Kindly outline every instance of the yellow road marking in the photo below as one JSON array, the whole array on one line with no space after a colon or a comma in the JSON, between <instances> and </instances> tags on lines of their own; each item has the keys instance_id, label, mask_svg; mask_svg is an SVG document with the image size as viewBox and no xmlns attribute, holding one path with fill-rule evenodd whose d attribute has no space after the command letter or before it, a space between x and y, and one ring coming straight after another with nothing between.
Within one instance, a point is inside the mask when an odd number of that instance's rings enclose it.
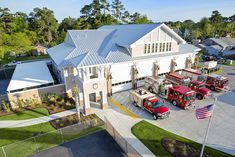
<instances>
[{"instance_id":1,"label":"yellow road marking","mask_svg":"<svg viewBox=\"0 0 235 157\"><path fill-rule=\"evenodd\" d=\"M111 98L108 99L108 100L110 104L114 105L115 106L121 110L122 111L126 113L130 116L135 119L139 118L137 115L131 112L127 109L121 105Z\"/></svg>"}]
</instances>

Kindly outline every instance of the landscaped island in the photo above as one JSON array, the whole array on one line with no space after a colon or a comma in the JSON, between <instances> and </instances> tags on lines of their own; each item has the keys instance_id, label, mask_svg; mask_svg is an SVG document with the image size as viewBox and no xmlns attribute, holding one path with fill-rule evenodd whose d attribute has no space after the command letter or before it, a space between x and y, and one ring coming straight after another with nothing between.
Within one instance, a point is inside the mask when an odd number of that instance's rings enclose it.
<instances>
[{"instance_id":1,"label":"landscaped island","mask_svg":"<svg viewBox=\"0 0 235 157\"><path fill-rule=\"evenodd\" d=\"M145 121L142 121L138 123L132 128L132 133L151 151L157 156L171 157L172 156L181 157L185 157L189 156L191 157L196 156L194 157L199 156L199 155L202 145L193 141L177 135L162 129ZM232 157L232 155L227 154L217 150L207 147L205 149L206 156L221 157ZM173 154L169 153L172 152Z\"/></svg>"}]
</instances>

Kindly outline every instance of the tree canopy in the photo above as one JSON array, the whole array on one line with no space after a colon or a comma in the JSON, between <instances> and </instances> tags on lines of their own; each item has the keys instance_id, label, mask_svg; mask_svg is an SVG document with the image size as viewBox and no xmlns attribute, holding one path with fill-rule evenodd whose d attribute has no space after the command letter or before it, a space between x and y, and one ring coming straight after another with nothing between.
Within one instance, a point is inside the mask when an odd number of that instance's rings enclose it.
<instances>
[{"instance_id":1,"label":"tree canopy","mask_svg":"<svg viewBox=\"0 0 235 157\"><path fill-rule=\"evenodd\" d=\"M34 8L32 12L28 15L22 12L11 13L11 11L7 8L0 8L0 61L6 58L9 58L9 53L14 52L17 54L30 52L33 48L35 46L39 44L49 47L62 42L66 34L67 30L74 29L96 29L103 25L114 24L140 24L153 23L147 16L139 13L138 12L130 13L122 3L121 0L114 0L110 3L105 0L93 0L91 3L84 6L80 9L81 16L76 18L68 17L64 18L61 22L58 22L54 15L53 11L47 8ZM202 18L199 22L195 22L189 19L190 20L172 22L172 21L164 22L172 28L187 41L194 39L204 39L212 37L218 37L225 36L227 32L235 36L235 15L231 15L230 17L223 17L219 11L213 11L211 16Z\"/></svg>"}]
</instances>

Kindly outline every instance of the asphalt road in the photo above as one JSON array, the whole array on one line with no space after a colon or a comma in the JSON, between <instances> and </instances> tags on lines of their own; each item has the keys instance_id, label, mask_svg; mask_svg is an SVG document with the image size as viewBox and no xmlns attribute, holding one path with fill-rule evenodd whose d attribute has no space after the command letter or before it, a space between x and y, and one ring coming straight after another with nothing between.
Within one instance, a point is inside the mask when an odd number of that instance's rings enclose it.
<instances>
[{"instance_id":1,"label":"asphalt road","mask_svg":"<svg viewBox=\"0 0 235 157\"><path fill-rule=\"evenodd\" d=\"M85 136L78 139L74 140L44 151L38 153L33 155L33 157L123 157L127 156L125 154L120 147L109 134L105 131L101 131Z\"/></svg>"},{"instance_id":2,"label":"asphalt road","mask_svg":"<svg viewBox=\"0 0 235 157\"><path fill-rule=\"evenodd\" d=\"M235 89L235 66L223 66L223 70L222 74L223 76L227 76L229 79L229 85L230 89L234 91Z\"/></svg>"},{"instance_id":3,"label":"asphalt road","mask_svg":"<svg viewBox=\"0 0 235 157\"><path fill-rule=\"evenodd\" d=\"M235 67L229 66L224 66L223 75L229 77L229 85L231 90L229 92L213 93L217 98L216 106L214 112L214 116L213 116L209 134L207 142L207 145L232 154L235 155ZM195 117L195 109L187 110L183 110L177 107L173 106L170 102L166 101L165 104L171 111L170 118L166 119L154 121L149 113L139 108L136 108L129 100L129 90L124 92L114 94L112 98L117 102L121 104L130 111L140 117L140 118L148 121L155 125L174 133L201 143L203 141L206 129L208 123L208 119L204 120L197 120ZM213 103L213 99L208 99L204 100L196 100L196 108L204 106ZM111 106L114 110L122 112L116 108Z\"/></svg>"},{"instance_id":4,"label":"asphalt road","mask_svg":"<svg viewBox=\"0 0 235 157\"><path fill-rule=\"evenodd\" d=\"M0 80L0 95L3 94L5 94L9 83L11 81L9 80Z\"/></svg>"}]
</instances>

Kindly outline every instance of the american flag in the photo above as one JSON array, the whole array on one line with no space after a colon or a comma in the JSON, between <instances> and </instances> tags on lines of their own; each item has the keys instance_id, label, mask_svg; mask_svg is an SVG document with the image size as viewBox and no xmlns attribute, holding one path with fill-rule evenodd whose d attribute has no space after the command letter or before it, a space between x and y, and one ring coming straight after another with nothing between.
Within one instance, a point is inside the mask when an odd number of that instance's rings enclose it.
<instances>
[{"instance_id":1,"label":"american flag","mask_svg":"<svg viewBox=\"0 0 235 157\"><path fill-rule=\"evenodd\" d=\"M204 107L196 109L196 118L199 119L204 119L211 116L212 114L214 105L213 104L209 104L211 105L208 105Z\"/></svg>"}]
</instances>

